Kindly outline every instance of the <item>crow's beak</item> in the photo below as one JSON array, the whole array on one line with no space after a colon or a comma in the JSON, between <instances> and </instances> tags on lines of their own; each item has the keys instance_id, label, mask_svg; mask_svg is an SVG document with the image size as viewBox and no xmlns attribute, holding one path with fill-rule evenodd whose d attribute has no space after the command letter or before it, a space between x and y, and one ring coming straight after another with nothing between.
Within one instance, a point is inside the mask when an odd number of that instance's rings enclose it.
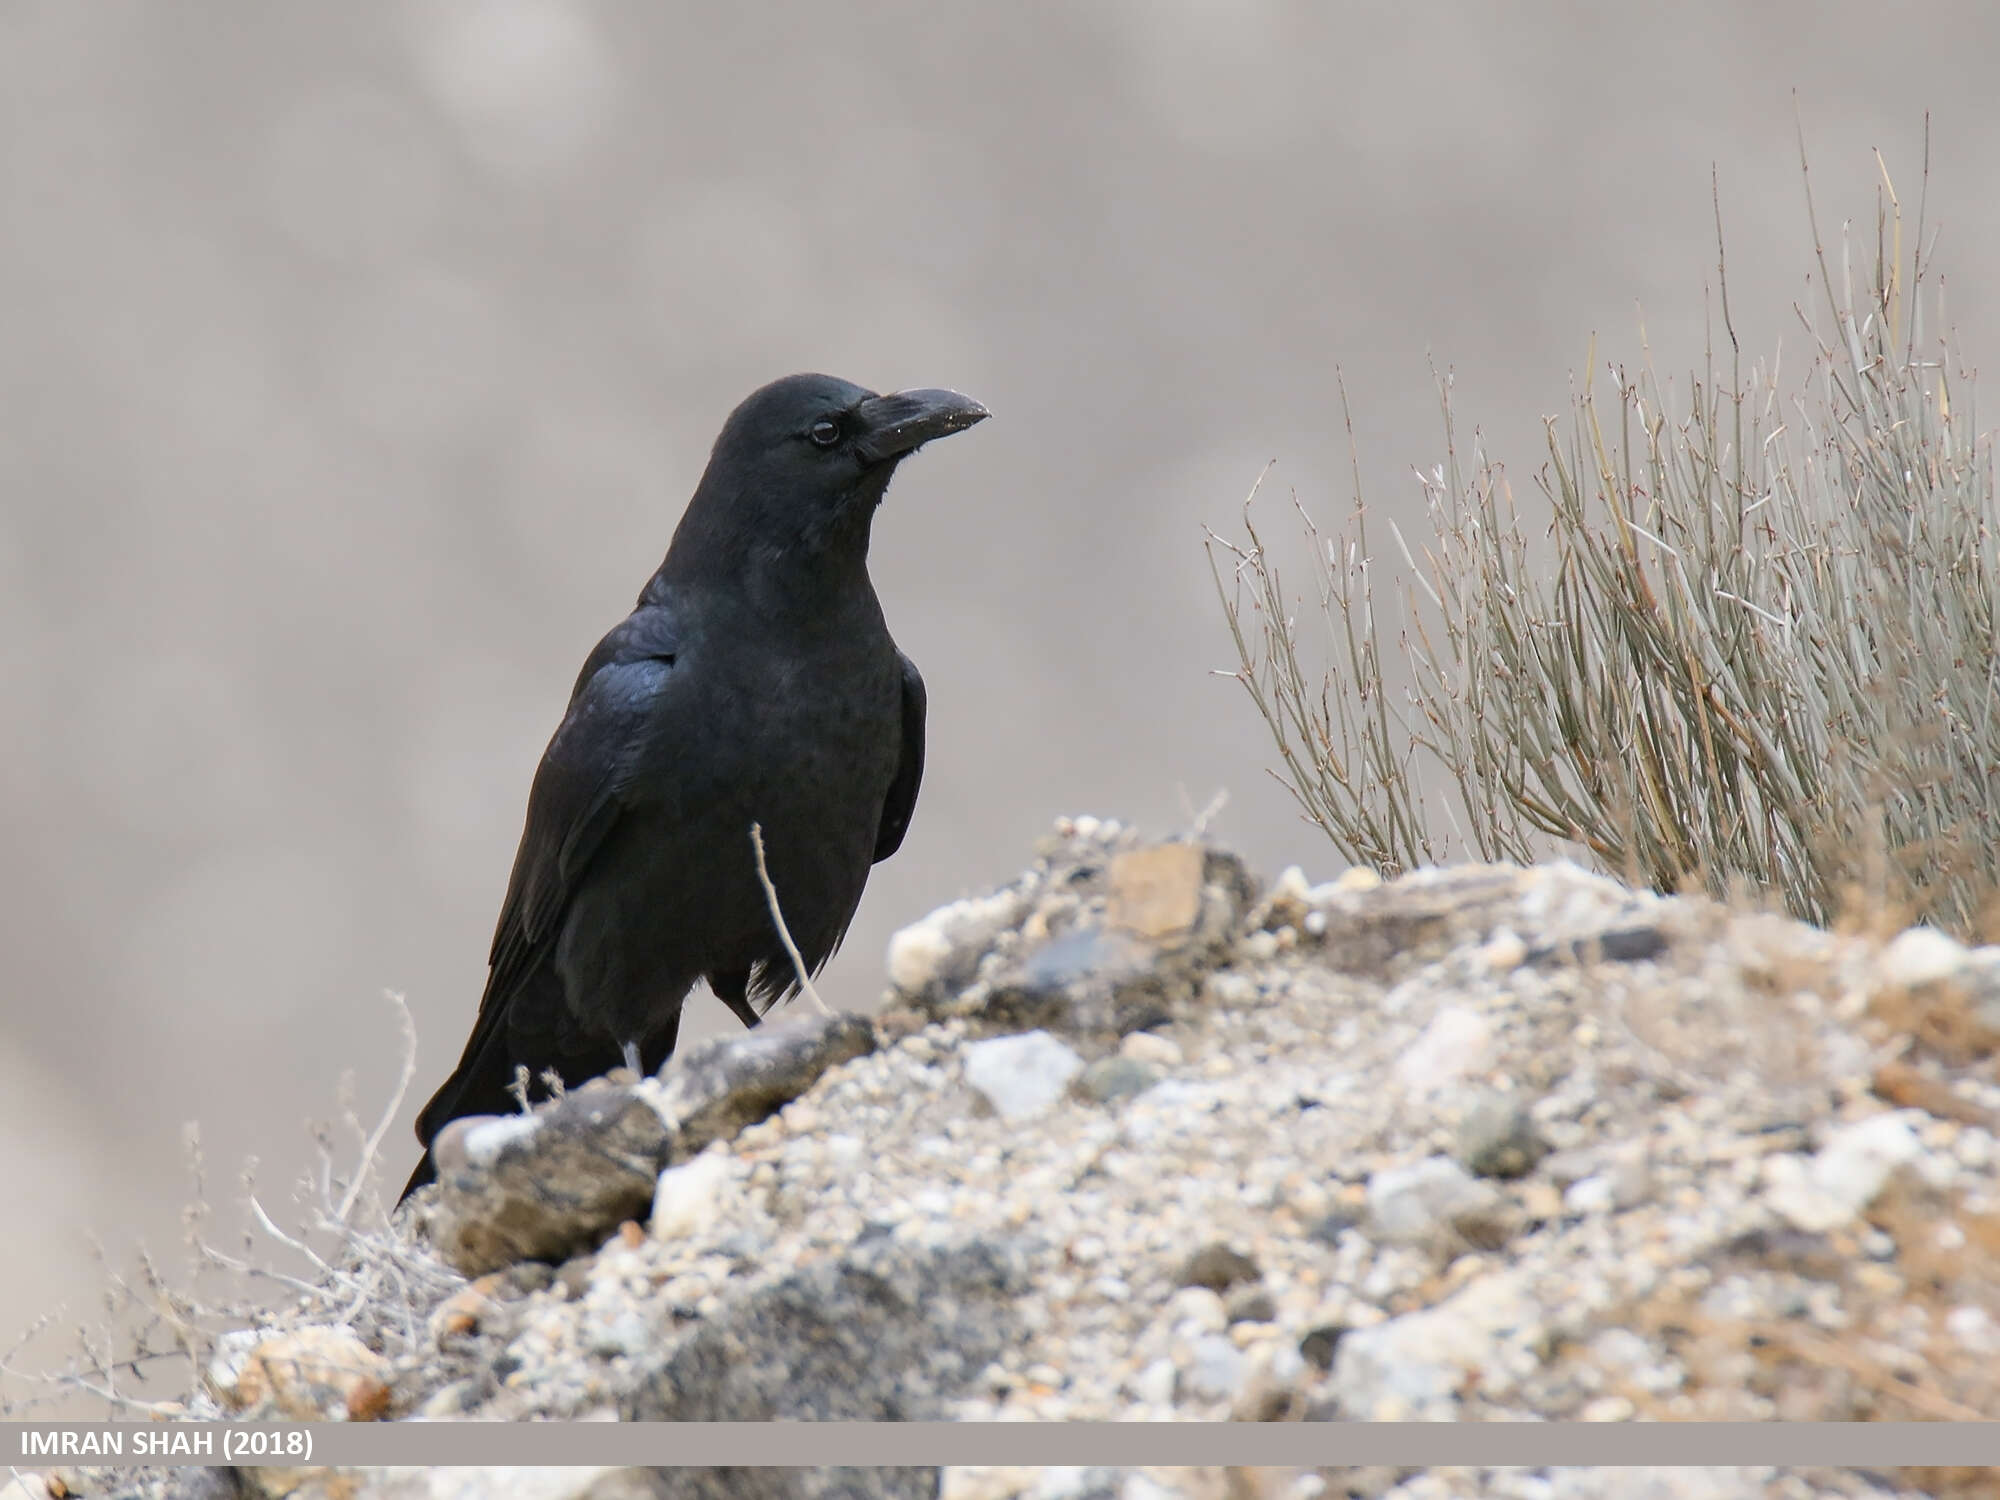
<instances>
[{"instance_id":1,"label":"crow's beak","mask_svg":"<svg viewBox=\"0 0 2000 1500\"><path fill-rule=\"evenodd\" d=\"M967 429L990 415L982 405L961 393L943 389L914 389L872 397L860 403L854 412L863 427L854 448L865 462L872 464L906 456L927 442Z\"/></svg>"}]
</instances>

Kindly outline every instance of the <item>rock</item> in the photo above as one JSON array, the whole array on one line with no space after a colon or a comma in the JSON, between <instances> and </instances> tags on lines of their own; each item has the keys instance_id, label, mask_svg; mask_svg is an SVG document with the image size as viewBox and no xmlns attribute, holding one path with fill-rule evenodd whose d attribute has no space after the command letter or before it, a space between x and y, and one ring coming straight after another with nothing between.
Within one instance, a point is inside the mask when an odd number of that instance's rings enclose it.
<instances>
[{"instance_id":1,"label":"rock","mask_svg":"<svg viewBox=\"0 0 2000 1500\"><path fill-rule=\"evenodd\" d=\"M474 1277L528 1259L556 1262L601 1243L620 1223L646 1212L668 1147L668 1131L655 1109L633 1088L604 1084L578 1090L525 1116L466 1118L450 1123L434 1143L440 1189L429 1219L430 1234L441 1255L460 1273Z\"/></svg>"},{"instance_id":2,"label":"rock","mask_svg":"<svg viewBox=\"0 0 2000 1500\"><path fill-rule=\"evenodd\" d=\"M687 1160L718 1139L728 1139L747 1126L763 1120L808 1091L828 1070L876 1050L874 1028L866 1018L850 1012L831 1015L808 1014L764 1023L750 1031L694 1044L673 1056L660 1073L652 1100L672 1129L671 1160Z\"/></svg>"},{"instance_id":3,"label":"rock","mask_svg":"<svg viewBox=\"0 0 2000 1500\"><path fill-rule=\"evenodd\" d=\"M657 1179L650 1226L651 1234L665 1238L687 1237L715 1217L724 1194L733 1179L730 1158L722 1148L711 1148L691 1161L664 1170Z\"/></svg>"},{"instance_id":4,"label":"rock","mask_svg":"<svg viewBox=\"0 0 2000 1500\"><path fill-rule=\"evenodd\" d=\"M1944 1317L1945 1332L1968 1352L1984 1357L2000 1356L2000 1324L1986 1308L1971 1303L1955 1308Z\"/></svg>"},{"instance_id":5,"label":"rock","mask_svg":"<svg viewBox=\"0 0 2000 1500\"><path fill-rule=\"evenodd\" d=\"M1543 1336L1539 1310L1517 1278L1508 1272L1482 1275L1437 1306L1365 1328L1348 1330L1336 1345L1331 1381L1343 1414L1355 1420L1448 1419L1455 1413L1459 1389L1475 1374L1484 1393L1501 1396L1515 1384L1517 1366L1533 1369L1539 1362L1532 1352Z\"/></svg>"},{"instance_id":6,"label":"rock","mask_svg":"<svg viewBox=\"0 0 2000 1500\"><path fill-rule=\"evenodd\" d=\"M1611 1213L1616 1206L1614 1185L1608 1176L1593 1175L1575 1181L1564 1193L1563 1202L1564 1210L1571 1214L1584 1217Z\"/></svg>"},{"instance_id":7,"label":"rock","mask_svg":"<svg viewBox=\"0 0 2000 1500\"><path fill-rule=\"evenodd\" d=\"M1913 1128L1898 1114L1887 1113L1849 1125L1834 1134L1810 1161L1789 1153L1775 1154L1764 1161L1765 1199L1770 1206L1796 1228L1809 1233L1831 1231L1848 1223L1878 1197L1897 1167L1917 1159L1923 1147Z\"/></svg>"},{"instance_id":8,"label":"rock","mask_svg":"<svg viewBox=\"0 0 2000 1500\"><path fill-rule=\"evenodd\" d=\"M1219 1294L1238 1284L1258 1281L1262 1273L1253 1259L1220 1241L1213 1241L1193 1251L1183 1264L1178 1277L1179 1285L1204 1287Z\"/></svg>"},{"instance_id":9,"label":"rock","mask_svg":"<svg viewBox=\"0 0 2000 1500\"><path fill-rule=\"evenodd\" d=\"M1324 1324L1310 1329L1299 1341L1299 1351L1303 1359L1316 1368L1324 1371L1332 1368L1338 1346L1346 1331L1344 1325Z\"/></svg>"},{"instance_id":10,"label":"rock","mask_svg":"<svg viewBox=\"0 0 2000 1500\"><path fill-rule=\"evenodd\" d=\"M1184 1060L1182 1049L1170 1039L1147 1031L1134 1031L1124 1036L1120 1042L1119 1056L1160 1069L1168 1069L1181 1066Z\"/></svg>"},{"instance_id":11,"label":"rock","mask_svg":"<svg viewBox=\"0 0 2000 1500\"><path fill-rule=\"evenodd\" d=\"M1128 851L1114 856L1110 864L1107 925L1154 943L1190 933L1200 918L1205 861L1202 847L1187 843L1172 843Z\"/></svg>"},{"instance_id":12,"label":"rock","mask_svg":"<svg viewBox=\"0 0 2000 1500\"><path fill-rule=\"evenodd\" d=\"M1952 979L1964 968L1969 951L1952 937L1931 927L1917 926L1902 932L1885 947L1877 960L1877 972L1884 983L1909 989Z\"/></svg>"},{"instance_id":13,"label":"rock","mask_svg":"<svg viewBox=\"0 0 2000 1500\"><path fill-rule=\"evenodd\" d=\"M1131 1382L1131 1391L1136 1398L1153 1406L1170 1406L1174 1400L1179 1374L1171 1360L1163 1357L1151 1361Z\"/></svg>"},{"instance_id":14,"label":"rock","mask_svg":"<svg viewBox=\"0 0 2000 1500\"><path fill-rule=\"evenodd\" d=\"M497 1297L503 1281L500 1275L488 1275L479 1278L446 1299L432 1315L430 1326L435 1339L467 1336L485 1329L490 1330L505 1320L506 1310Z\"/></svg>"},{"instance_id":15,"label":"rock","mask_svg":"<svg viewBox=\"0 0 2000 1500\"><path fill-rule=\"evenodd\" d=\"M1270 1292L1260 1284L1248 1283L1232 1287L1225 1299L1225 1311L1230 1324L1245 1323L1268 1323L1277 1319L1277 1304Z\"/></svg>"},{"instance_id":16,"label":"rock","mask_svg":"<svg viewBox=\"0 0 2000 1500\"><path fill-rule=\"evenodd\" d=\"M1464 1112L1458 1134L1457 1158L1468 1170L1480 1177L1513 1179L1527 1175L1551 1150L1534 1122L1526 1100L1492 1090L1480 1090Z\"/></svg>"},{"instance_id":17,"label":"rock","mask_svg":"<svg viewBox=\"0 0 2000 1500\"><path fill-rule=\"evenodd\" d=\"M1558 1181L1568 1181L1562 1200L1564 1211L1579 1217L1625 1212L1649 1200L1652 1189L1651 1169L1643 1142L1617 1146L1588 1148L1550 1157L1550 1164L1561 1169L1550 1174Z\"/></svg>"},{"instance_id":18,"label":"rock","mask_svg":"<svg viewBox=\"0 0 2000 1500\"><path fill-rule=\"evenodd\" d=\"M1357 867L1335 881L1309 892L1313 911L1304 929L1319 941L1326 962L1343 972L1385 978L1393 971L1443 955L1454 943L1479 944L1508 919L1523 890L1524 872L1507 867L1471 866L1457 869L1420 872L1386 884L1372 871Z\"/></svg>"},{"instance_id":19,"label":"rock","mask_svg":"<svg viewBox=\"0 0 2000 1500\"><path fill-rule=\"evenodd\" d=\"M968 1044L962 1049L965 1078L1001 1118L1013 1121L1030 1119L1054 1108L1084 1064L1074 1051L1046 1031L1037 1030L1016 1036L1007 1036Z\"/></svg>"},{"instance_id":20,"label":"rock","mask_svg":"<svg viewBox=\"0 0 2000 1500\"><path fill-rule=\"evenodd\" d=\"M972 980L982 959L1000 933L1020 922L1029 902L1020 890L1010 887L988 896L960 900L938 909L892 936L887 953L888 979L907 998L933 1001Z\"/></svg>"},{"instance_id":21,"label":"rock","mask_svg":"<svg viewBox=\"0 0 2000 1500\"><path fill-rule=\"evenodd\" d=\"M1485 1016L1464 1006L1444 1006L1421 1034L1396 1062L1394 1073L1397 1082L1417 1098L1427 1097L1457 1082L1469 1072L1481 1068L1492 1044L1492 1026Z\"/></svg>"},{"instance_id":22,"label":"rock","mask_svg":"<svg viewBox=\"0 0 2000 1500\"><path fill-rule=\"evenodd\" d=\"M1500 1201L1498 1192L1488 1183L1472 1178L1450 1157L1434 1156L1410 1165L1387 1169L1372 1176L1367 1185L1368 1233L1387 1243L1428 1243L1462 1216L1489 1215Z\"/></svg>"},{"instance_id":23,"label":"rock","mask_svg":"<svg viewBox=\"0 0 2000 1500\"><path fill-rule=\"evenodd\" d=\"M385 1415L390 1403L391 1366L344 1327L302 1327L261 1340L250 1351L232 1386L224 1394L226 1403L247 1420L267 1420L282 1416L295 1421L374 1421Z\"/></svg>"},{"instance_id":24,"label":"rock","mask_svg":"<svg viewBox=\"0 0 2000 1500\"><path fill-rule=\"evenodd\" d=\"M1232 1404L1231 1419L1238 1421L1266 1422L1296 1419L1301 1414L1304 1403L1302 1389L1306 1368L1305 1361L1296 1349L1281 1341L1274 1341L1247 1355L1248 1368Z\"/></svg>"},{"instance_id":25,"label":"rock","mask_svg":"<svg viewBox=\"0 0 2000 1500\"><path fill-rule=\"evenodd\" d=\"M1081 1094L1097 1103L1108 1103L1142 1094L1160 1080L1158 1071L1148 1064L1127 1056L1121 1055L1101 1059L1089 1065L1078 1080L1077 1087Z\"/></svg>"},{"instance_id":26,"label":"rock","mask_svg":"<svg viewBox=\"0 0 2000 1500\"><path fill-rule=\"evenodd\" d=\"M1664 931L1648 926L1611 929L1560 943L1528 950L1524 962L1544 967L1554 964L1631 963L1655 959L1668 948L1669 940Z\"/></svg>"},{"instance_id":27,"label":"rock","mask_svg":"<svg viewBox=\"0 0 2000 1500\"><path fill-rule=\"evenodd\" d=\"M1304 922L1311 909L1311 887L1301 867L1294 865L1283 870L1269 891L1247 917L1246 926L1259 931L1276 931L1285 927L1297 928Z\"/></svg>"},{"instance_id":28,"label":"rock","mask_svg":"<svg viewBox=\"0 0 2000 1500\"><path fill-rule=\"evenodd\" d=\"M859 1239L843 1252L776 1275L761 1277L703 1317L618 1403L622 1421L902 1421L939 1419L947 1399L971 1387L983 1369L1020 1337L1018 1300L1026 1288L1024 1251L1010 1242L972 1235L933 1247L918 1247L884 1235Z\"/></svg>"},{"instance_id":29,"label":"rock","mask_svg":"<svg viewBox=\"0 0 2000 1500\"><path fill-rule=\"evenodd\" d=\"M1150 1018L1166 1019L1171 1013L1171 982L1157 965L1158 954L1136 939L1087 923L1036 948L1010 970L996 978L978 1013L988 1022L1010 1028L1052 1028L1079 1035L1116 1035Z\"/></svg>"},{"instance_id":30,"label":"rock","mask_svg":"<svg viewBox=\"0 0 2000 1500\"><path fill-rule=\"evenodd\" d=\"M1226 1307L1218 1293L1206 1287L1183 1286L1169 1301L1167 1321L1173 1328L1185 1332L1190 1329L1199 1333L1222 1333L1228 1326Z\"/></svg>"},{"instance_id":31,"label":"rock","mask_svg":"<svg viewBox=\"0 0 2000 1500\"><path fill-rule=\"evenodd\" d=\"M1248 1363L1243 1353L1225 1336L1209 1333L1193 1341L1188 1364L1181 1371L1180 1390L1187 1397L1200 1402L1232 1401L1243 1386L1248 1370Z\"/></svg>"},{"instance_id":32,"label":"rock","mask_svg":"<svg viewBox=\"0 0 2000 1500\"><path fill-rule=\"evenodd\" d=\"M1956 1094L1947 1083L1906 1062L1893 1059L1880 1064L1871 1080L1872 1091L1886 1102L1898 1108L1917 1108L1938 1119L1955 1121L2000 1132L2000 1115Z\"/></svg>"}]
</instances>

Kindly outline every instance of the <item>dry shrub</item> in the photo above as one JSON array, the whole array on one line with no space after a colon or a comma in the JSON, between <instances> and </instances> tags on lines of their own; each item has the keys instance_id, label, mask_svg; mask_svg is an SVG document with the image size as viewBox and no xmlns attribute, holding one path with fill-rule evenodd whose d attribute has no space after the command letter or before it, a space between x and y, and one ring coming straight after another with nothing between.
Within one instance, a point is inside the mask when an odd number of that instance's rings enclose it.
<instances>
[{"instance_id":1,"label":"dry shrub","mask_svg":"<svg viewBox=\"0 0 2000 1500\"><path fill-rule=\"evenodd\" d=\"M1373 591L1376 567L1359 487L1348 527L1328 537L1299 509L1333 661L1321 675L1303 665L1300 621L1246 503L1243 542L1210 536L1210 556L1246 688L1275 736L1279 778L1347 858L1393 874L1464 849L1484 859L1532 860L1555 841L1623 878L1729 897L1748 885L1772 891L1794 915L1821 923L1857 906L1971 933L1990 917L2000 873L2000 533L1990 441L1976 427L1971 382L1946 334L1920 203L1913 239L1885 167L1872 248L1844 232L1833 271L1811 207L1820 309L1797 309L1815 352L1802 382L1785 384L1776 360L1743 370L1718 259L1727 366L1693 378L1683 403L1650 365L1586 378L1565 421L1549 419L1549 461L1538 478L1549 541L1534 546L1502 467L1477 442L1462 462L1447 377L1440 379L1447 460L1421 477L1433 535L1418 555L1396 534L1402 569L1396 637L1410 685L1393 691ZM1445 787L1443 827L1426 815L1426 785Z\"/></svg>"}]
</instances>

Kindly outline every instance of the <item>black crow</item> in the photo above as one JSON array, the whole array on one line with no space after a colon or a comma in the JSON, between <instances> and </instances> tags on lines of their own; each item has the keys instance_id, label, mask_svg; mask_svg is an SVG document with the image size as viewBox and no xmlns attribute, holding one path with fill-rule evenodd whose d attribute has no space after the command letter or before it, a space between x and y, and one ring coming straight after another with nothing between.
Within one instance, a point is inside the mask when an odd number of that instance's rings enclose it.
<instances>
[{"instance_id":1,"label":"black crow","mask_svg":"<svg viewBox=\"0 0 2000 1500\"><path fill-rule=\"evenodd\" d=\"M908 826L922 773L926 695L922 677L892 641L866 567L872 520L898 464L925 443L984 420L985 408L952 390L920 389L881 395L827 375L792 375L757 390L728 417L667 552L632 611L589 655L534 779L521 840L490 952L488 981L460 1063L417 1118L425 1150L403 1196L434 1177L429 1144L454 1117L511 1111L517 1066L577 1084L623 1063L651 1073L673 1052L685 995L701 979L748 1025L797 980L758 879L750 828L759 824L781 913L809 972L832 956L852 920L872 864L896 852Z\"/></svg>"}]
</instances>

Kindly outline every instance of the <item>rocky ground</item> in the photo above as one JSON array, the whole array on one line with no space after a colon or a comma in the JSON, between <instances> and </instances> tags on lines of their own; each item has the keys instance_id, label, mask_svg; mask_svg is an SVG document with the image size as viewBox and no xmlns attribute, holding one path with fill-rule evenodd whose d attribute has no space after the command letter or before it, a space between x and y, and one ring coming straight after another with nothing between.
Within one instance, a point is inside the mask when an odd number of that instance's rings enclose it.
<instances>
[{"instance_id":1,"label":"rocky ground","mask_svg":"<svg viewBox=\"0 0 2000 1500\"><path fill-rule=\"evenodd\" d=\"M1426 871L1385 885L1361 871L1318 885L1289 870L1263 890L1230 854L1194 842L1146 843L1110 822L1065 820L1013 885L937 911L891 944L887 1008L873 1019L814 1016L802 1002L760 1031L693 1049L652 1080L600 1082L530 1117L464 1125L441 1144L441 1184L394 1236L358 1243L325 1298L220 1341L190 1412L382 1418L1162 1420L1960 1419L2000 1415L2000 949L1967 949L1931 931L1834 935L1767 914L1644 894L1566 865ZM1640 1495L1617 1471L945 1471L799 1479L788 1493L937 1494L952 1500L1518 1496ZM1709 1497L1978 1493L1979 1475L1680 1470L1647 1494ZM323 1477L251 1474L247 1494L310 1493ZM699 1485L697 1478L573 1473L577 1484ZM115 1493L133 1477L75 1474L75 1493ZM383 1475L355 1493L401 1494L418 1479Z\"/></svg>"}]
</instances>

